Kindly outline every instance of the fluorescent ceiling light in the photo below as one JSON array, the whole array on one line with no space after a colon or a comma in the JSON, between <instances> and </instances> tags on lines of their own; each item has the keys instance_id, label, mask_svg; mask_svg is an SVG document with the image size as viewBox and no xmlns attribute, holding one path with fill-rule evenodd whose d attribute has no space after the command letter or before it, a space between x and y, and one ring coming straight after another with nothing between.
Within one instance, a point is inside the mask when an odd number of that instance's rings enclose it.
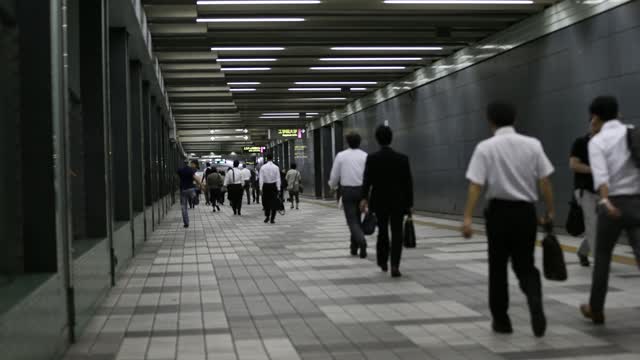
<instances>
[{"instance_id":1,"label":"fluorescent ceiling light","mask_svg":"<svg viewBox=\"0 0 640 360\"><path fill-rule=\"evenodd\" d=\"M377 82L363 81L339 81L335 82L295 82L296 85L377 85Z\"/></svg>"},{"instance_id":2,"label":"fluorescent ceiling light","mask_svg":"<svg viewBox=\"0 0 640 360\"><path fill-rule=\"evenodd\" d=\"M261 116L258 118L263 119L298 119L301 117L299 116ZM312 117L310 116L306 116L306 118Z\"/></svg>"},{"instance_id":3,"label":"fluorescent ceiling light","mask_svg":"<svg viewBox=\"0 0 640 360\"><path fill-rule=\"evenodd\" d=\"M283 47L212 47L211 50L214 51L281 51L286 49Z\"/></svg>"},{"instance_id":4,"label":"fluorescent ceiling light","mask_svg":"<svg viewBox=\"0 0 640 360\"><path fill-rule=\"evenodd\" d=\"M428 51L443 50L443 47L437 47L431 46L427 47L423 46L385 46L369 47L363 46L361 47L332 47L331 50L340 51Z\"/></svg>"},{"instance_id":5,"label":"fluorescent ceiling light","mask_svg":"<svg viewBox=\"0 0 640 360\"><path fill-rule=\"evenodd\" d=\"M261 115L266 116L299 116L300 113L264 113ZM307 116L314 115L319 115L319 113L306 113Z\"/></svg>"},{"instance_id":6,"label":"fluorescent ceiling light","mask_svg":"<svg viewBox=\"0 0 640 360\"><path fill-rule=\"evenodd\" d=\"M321 58L320 61L419 61L424 58L418 57L370 57L368 58Z\"/></svg>"},{"instance_id":7,"label":"fluorescent ceiling light","mask_svg":"<svg viewBox=\"0 0 640 360\"><path fill-rule=\"evenodd\" d=\"M211 0L207 1L201 0L197 2L197 5L261 5L284 4L319 4L322 2L319 0Z\"/></svg>"},{"instance_id":8,"label":"fluorescent ceiling light","mask_svg":"<svg viewBox=\"0 0 640 360\"><path fill-rule=\"evenodd\" d=\"M302 100L320 101L335 101L348 100L344 97L333 97L331 98L305 98Z\"/></svg>"},{"instance_id":9,"label":"fluorescent ceiling light","mask_svg":"<svg viewBox=\"0 0 640 360\"><path fill-rule=\"evenodd\" d=\"M273 62L278 60L274 58L249 58L245 59L237 58L239 59L234 58L220 59L221 58L217 59L217 62Z\"/></svg>"},{"instance_id":10,"label":"fluorescent ceiling light","mask_svg":"<svg viewBox=\"0 0 640 360\"><path fill-rule=\"evenodd\" d=\"M234 88L229 90L232 92L253 92L257 90L254 88Z\"/></svg>"},{"instance_id":11,"label":"fluorescent ceiling light","mask_svg":"<svg viewBox=\"0 0 640 360\"><path fill-rule=\"evenodd\" d=\"M389 4L431 4L435 5L444 4L450 4L454 5L458 4L469 5L524 5L532 4L535 2L531 0L464 0L384 0L384 3Z\"/></svg>"},{"instance_id":12,"label":"fluorescent ceiling light","mask_svg":"<svg viewBox=\"0 0 640 360\"><path fill-rule=\"evenodd\" d=\"M407 68L404 66L345 66L341 67L311 67L310 70L403 70Z\"/></svg>"},{"instance_id":13,"label":"fluorescent ceiling light","mask_svg":"<svg viewBox=\"0 0 640 360\"><path fill-rule=\"evenodd\" d=\"M224 71L268 71L272 69L269 67L236 67L234 68L222 68L219 70Z\"/></svg>"},{"instance_id":14,"label":"fluorescent ceiling light","mask_svg":"<svg viewBox=\"0 0 640 360\"><path fill-rule=\"evenodd\" d=\"M341 88L290 88L287 90L292 91L340 91L343 89ZM359 91L366 90L366 88L352 88L349 90L354 91Z\"/></svg>"},{"instance_id":15,"label":"fluorescent ceiling light","mask_svg":"<svg viewBox=\"0 0 640 360\"><path fill-rule=\"evenodd\" d=\"M306 20L303 18L198 18L196 21L199 23L248 23L271 22L303 22Z\"/></svg>"},{"instance_id":16,"label":"fluorescent ceiling light","mask_svg":"<svg viewBox=\"0 0 640 360\"><path fill-rule=\"evenodd\" d=\"M230 82L226 84L229 85L259 85L262 83L258 82Z\"/></svg>"}]
</instances>

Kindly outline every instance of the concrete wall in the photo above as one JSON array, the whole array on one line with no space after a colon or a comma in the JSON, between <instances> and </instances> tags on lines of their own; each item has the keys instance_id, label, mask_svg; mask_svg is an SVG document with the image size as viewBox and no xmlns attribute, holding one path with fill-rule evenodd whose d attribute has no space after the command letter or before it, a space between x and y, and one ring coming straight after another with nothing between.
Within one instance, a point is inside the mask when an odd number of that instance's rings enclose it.
<instances>
[{"instance_id":1,"label":"concrete wall","mask_svg":"<svg viewBox=\"0 0 640 360\"><path fill-rule=\"evenodd\" d=\"M490 136L484 113L486 104L493 99L506 99L516 103L519 111L517 129L523 133L540 139L557 170L553 178L556 190L560 217L564 217L572 183L572 175L568 168L568 158L571 145L575 138L587 132L588 120L587 107L593 97L603 94L612 94L618 97L625 120L640 125L640 102L636 101L640 89L640 1L635 1L530 43L494 58L344 119L345 134L350 130L358 130L364 138L364 146L368 151L377 149L373 135L375 127L387 120L395 132L394 147L399 151L409 154L413 169L417 209L433 212L459 214L463 211L467 183L464 176L472 152L478 142Z\"/></svg>"}]
</instances>

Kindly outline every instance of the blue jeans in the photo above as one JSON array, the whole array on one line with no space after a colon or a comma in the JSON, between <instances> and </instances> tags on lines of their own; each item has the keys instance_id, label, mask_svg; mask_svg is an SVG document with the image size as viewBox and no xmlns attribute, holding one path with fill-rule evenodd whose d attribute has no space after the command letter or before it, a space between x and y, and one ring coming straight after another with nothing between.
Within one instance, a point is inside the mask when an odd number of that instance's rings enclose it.
<instances>
[{"instance_id":1,"label":"blue jeans","mask_svg":"<svg viewBox=\"0 0 640 360\"><path fill-rule=\"evenodd\" d=\"M189 221L188 208L189 200L194 198L195 196L195 190L196 189L193 188L189 189L181 190L180 202L182 211L182 214L184 225L188 226L189 225Z\"/></svg>"}]
</instances>

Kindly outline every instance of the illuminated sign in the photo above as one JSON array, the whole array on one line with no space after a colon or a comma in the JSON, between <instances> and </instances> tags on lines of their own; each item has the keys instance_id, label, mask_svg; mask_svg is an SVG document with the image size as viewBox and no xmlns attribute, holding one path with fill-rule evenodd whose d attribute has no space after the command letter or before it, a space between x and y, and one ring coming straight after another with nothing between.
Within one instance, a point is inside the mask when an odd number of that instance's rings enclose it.
<instances>
[{"instance_id":1,"label":"illuminated sign","mask_svg":"<svg viewBox=\"0 0 640 360\"><path fill-rule=\"evenodd\" d=\"M302 138L302 130L300 129L278 129L278 136L285 138Z\"/></svg>"},{"instance_id":2,"label":"illuminated sign","mask_svg":"<svg viewBox=\"0 0 640 360\"><path fill-rule=\"evenodd\" d=\"M243 146L243 151L247 153L263 153L266 148L265 147L253 146L245 146L244 148Z\"/></svg>"}]
</instances>

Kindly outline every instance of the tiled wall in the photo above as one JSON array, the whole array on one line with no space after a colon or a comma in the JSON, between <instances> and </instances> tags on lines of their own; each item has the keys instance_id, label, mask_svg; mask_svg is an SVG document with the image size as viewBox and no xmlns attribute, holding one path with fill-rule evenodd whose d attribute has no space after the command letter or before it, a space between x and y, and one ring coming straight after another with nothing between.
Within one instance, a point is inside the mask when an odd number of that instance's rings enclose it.
<instances>
[{"instance_id":1,"label":"tiled wall","mask_svg":"<svg viewBox=\"0 0 640 360\"><path fill-rule=\"evenodd\" d=\"M395 132L394 148L410 155L413 170L417 209L435 212L459 214L463 211L467 183L464 176L469 159L476 144L490 135L484 114L485 104L494 99L507 99L516 103L519 111L518 130L540 139L557 170L553 178L560 215L565 213L572 184L572 175L567 167L571 144L576 137L586 134L588 127L587 105L596 95L613 94L619 98L626 121L640 124L640 103L636 100L640 89L640 1L635 1L535 41L494 58L349 117L344 121L345 131L355 129L363 135L365 148L372 151L377 148L373 135L374 128L386 119Z\"/></svg>"}]
</instances>

